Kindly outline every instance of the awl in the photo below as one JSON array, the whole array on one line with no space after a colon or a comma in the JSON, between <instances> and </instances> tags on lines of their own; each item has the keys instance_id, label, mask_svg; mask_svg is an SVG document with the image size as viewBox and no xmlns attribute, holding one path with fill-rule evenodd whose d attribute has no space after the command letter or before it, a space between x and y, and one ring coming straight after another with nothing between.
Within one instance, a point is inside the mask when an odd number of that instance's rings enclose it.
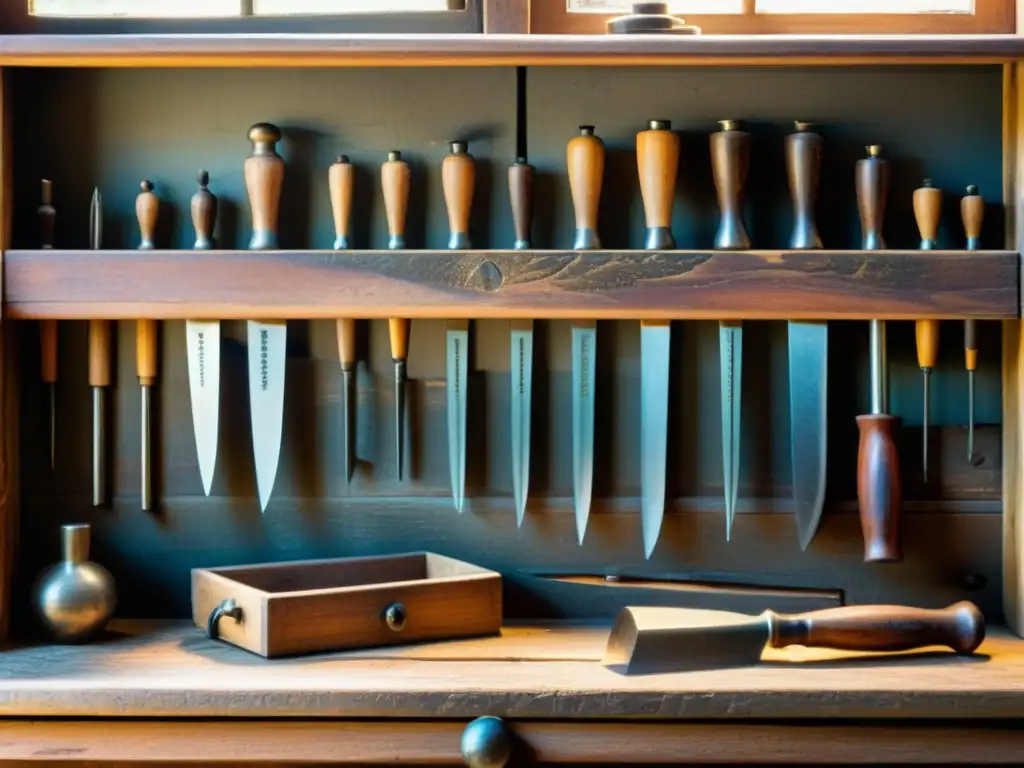
<instances>
[{"instance_id":1,"label":"awl","mask_svg":"<svg viewBox=\"0 0 1024 768\"><path fill-rule=\"evenodd\" d=\"M387 160L381 167L381 180L389 235L388 248L392 250L406 249L405 232L411 176L409 165L403 160L399 151L390 151ZM395 404L395 448L398 480L402 480L405 428L405 393L408 351L411 324L407 318L389 318L389 341L394 369Z\"/></svg>"},{"instance_id":2,"label":"awl","mask_svg":"<svg viewBox=\"0 0 1024 768\"><path fill-rule=\"evenodd\" d=\"M40 335L41 379L48 387L49 456L51 469L55 468L56 414L56 386L58 366L58 325L56 320L42 320L39 325ZM41 204L38 209L40 228L40 245L42 249L47 250L54 248L56 211L53 205L52 192L52 182L48 180L41 180Z\"/></svg>"},{"instance_id":3,"label":"awl","mask_svg":"<svg viewBox=\"0 0 1024 768\"><path fill-rule=\"evenodd\" d=\"M533 344L533 319L517 319L510 322L510 349L511 393L510 404L513 495L516 509L517 525L521 526L524 518L529 490ZM523 250L531 248L534 168L522 156L508 170L508 182L515 234L514 250Z\"/></svg>"},{"instance_id":4,"label":"awl","mask_svg":"<svg viewBox=\"0 0 1024 768\"><path fill-rule=\"evenodd\" d=\"M978 352L977 343L977 321L973 319L964 320L964 334L965 366L968 373L968 394L969 402L968 425L968 461L973 464L975 460L974 446L975 396L975 374L977 367ZM980 238L984 213L984 199L979 195L977 186L969 185L961 202L961 215L966 237L966 249L971 251L980 249Z\"/></svg>"},{"instance_id":5,"label":"awl","mask_svg":"<svg viewBox=\"0 0 1024 768\"><path fill-rule=\"evenodd\" d=\"M89 320L88 352L89 382L92 392L92 486L93 506L101 506L105 501L106 493L105 392L111 381L111 333L110 320ZM90 249L97 250L102 247L102 197L98 189L94 189L89 213Z\"/></svg>"},{"instance_id":6,"label":"awl","mask_svg":"<svg viewBox=\"0 0 1024 768\"><path fill-rule=\"evenodd\" d=\"M922 431L922 457L923 479L927 483L928 471L928 431L930 415L930 376L936 365L938 356L940 323L936 320L918 320L915 324L915 335L918 364L922 372L923 386ZM913 208L920 236L920 250L932 250L936 248L936 242L941 213L942 191L934 187L930 179L925 179L921 188L916 189L913 195Z\"/></svg>"},{"instance_id":7,"label":"awl","mask_svg":"<svg viewBox=\"0 0 1024 768\"><path fill-rule=\"evenodd\" d=\"M141 477L140 500L142 510L147 511L152 507L151 491L152 481L151 454L151 391L157 376L158 325L156 320L140 319L136 321L136 363L141 395L141 452L140 473ZM159 199L153 191L153 183L145 179L141 184L141 190L136 199L136 212L141 238L138 250L151 250L155 248L154 237L159 211Z\"/></svg>"},{"instance_id":8,"label":"awl","mask_svg":"<svg viewBox=\"0 0 1024 768\"><path fill-rule=\"evenodd\" d=\"M356 320L352 318L344 318L336 320L336 330L340 367L342 374L342 398L345 476L347 482L352 480L355 464L355 378L357 365L356 348ZM336 236L333 245L334 250L346 250L352 248L349 235L354 181L354 169L347 156L341 154L328 170L329 190Z\"/></svg>"}]
</instances>

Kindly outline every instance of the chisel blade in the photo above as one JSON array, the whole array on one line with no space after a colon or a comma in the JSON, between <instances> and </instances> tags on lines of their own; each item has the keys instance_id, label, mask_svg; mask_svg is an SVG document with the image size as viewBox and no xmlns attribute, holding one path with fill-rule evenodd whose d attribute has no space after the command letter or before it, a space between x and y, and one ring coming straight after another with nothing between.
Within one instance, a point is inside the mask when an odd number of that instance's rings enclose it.
<instances>
[{"instance_id":1,"label":"chisel blade","mask_svg":"<svg viewBox=\"0 0 1024 768\"><path fill-rule=\"evenodd\" d=\"M641 326L641 514L645 557L649 559L657 543L664 515L666 458L668 421L670 351L671 327L669 321L644 321Z\"/></svg>"},{"instance_id":2,"label":"chisel blade","mask_svg":"<svg viewBox=\"0 0 1024 768\"><path fill-rule=\"evenodd\" d=\"M738 494L741 430L743 336L741 323L737 321L720 321L720 332L721 409L724 495L726 511L726 540L730 542Z\"/></svg>"},{"instance_id":3,"label":"chisel blade","mask_svg":"<svg viewBox=\"0 0 1024 768\"><path fill-rule=\"evenodd\" d=\"M820 523L825 496L827 448L827 375L828 331L827 322L789 321L788 336L790 395L791 443L795 513L801 548L805 550L814 536Z\"/></svg>"},{"instance_id":4,"label":"chisel blade","mask_svg":"<svg viewBox=\"0 0 1024 768\"><path fill-rule=\"evenodd\" d=\"M596 380L596 321L582 321L574 323L571 333L572 379L572 452L574 505L578 542L582 544L587 526L592 495L594 415L594 396Z\"/></svg>"},{"instance_id":5,"label":"chisel blade","mask_svg":"<svg viewBox=\"0 0 1024 768\"><path fill-rule=\"evenodd\" d=\"M220 321L186 320L186 340L190 395L198 462L205 495L210 496L217 454L219 417L220 366Z\"/></svg>"},{"instance_id":6,"label":"chisel blade","mask_svg":"<svg viewBox=\"0 0 1024 768\"><path fill-rule=\"evenodd\" d=\"M467 391L469 336L469 320L464 320L449 321L446 333L446 377L448 445L451 488L454 505L457 512L463 512L465 487L466 434Z\"/></svg>"},{"instance_id":7,"label":"chisel blade","mask_svg":"<svg viewBox=\"0 0 1024 768\"><path fill-rule=\"evenodd\" d=\"M287 321L266 320L262 321L249 320L247 324L250 407L256 475L261 511L265 511L271 495L277 472L282 436L286 356Z\"/></svg>"},{"instance_id":8,"label":"chisel blade","mask_svg":"<svg viewBox=\"0 0 1024 768\"><path fill-rule=\"evenodd\" d=\"M524 519L529 485L533 339L533 320L512 321L511 332L511 420L512 462L513 490L516 508L517 525L521 526Z\"/></svg>"}]
</instances>

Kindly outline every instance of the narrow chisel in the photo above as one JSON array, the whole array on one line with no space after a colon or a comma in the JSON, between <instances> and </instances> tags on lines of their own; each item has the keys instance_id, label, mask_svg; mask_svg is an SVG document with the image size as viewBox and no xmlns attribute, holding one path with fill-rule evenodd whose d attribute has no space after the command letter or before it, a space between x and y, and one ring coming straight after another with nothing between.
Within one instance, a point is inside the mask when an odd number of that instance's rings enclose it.
<instances>
[{"instance_id":1,"label":"narrow chisel","mask_svg":"<svg viewBox=\"0 0 1024 768\"><path fill-rule=\"evenodd\" d=\"M190 395L198 462L205 495L210 496L217 456L219 426L220 362L220 320L186 320L185 326ZM210 250L214 248L213 234L217 213L217 198L208 190L209 174L202 169L197 176L198 189L191 199L191 215L196 237L193 250Z\"/></svg>"},{"instance_id":2,"label":"narrow chisel","mask_svg":"<svg viewBox=\"0 0 1024 768\"><path fill-rule=\"evenodd\" d=\"M381 181L389 234L388 249L399 250L406 248L405 236L406 218L410 186L410 167L402 160L400 151L391 151L381 170ZM394 370L395 404L395 445L398 480L403 477L406 369L411 322L404 318L389 318L389 340Z\"/></svg>"},{"instance_id":3,"label":"narrow chisel","mask_svg":"<svg viewBox=\"0 0 1024 768\"><path fill-rule=\"evenodd\" d=\"M888 377L885 320L870 320L870 360L871 414L856 416L860 435L858 455L858 498L860 518L865 545L864 562L892 562L902 560L899 532L901 495L899 462L893 433L898 419L888 413ZM878 144L866 147L867 157L858 161L856 167L856 191L862 229L862 249L867 250L884 250L886 246L882 233L885 207L889 184L889 169L887 161L881 157L882 149Z\"/></svg>"},{"instance_id":4,"label":"narrow chisel","mask_svg":"<svg viewBox=\"0 0 1024 768\"><path fill-rule=\"evenodd\" d=\"M665 504L671 334L671 322L667 320L643 320L641 324L641 458L641 520L645 557L649 559L655 548L663 522ZM638 132L636 139L637 166L646 222L645 249L650 250L670 250L676 247L671 231L671 221L680 153L680 139L667 120L649 120L648 129Z\"/></svg>"},{"instance_id":5,"label":"narrow chisel","mask_svg":"<svg viewBox=\"0 0 1024 768\"><path fill-rule=\"evenodd\" d=\"M457 512L463 512L465 486L467 389L468 385L469 319L448 321L446 336L447 378L447 411L450 477L454 504ZM448 213L450 234L448 248L454 250L466 250L471 248L468 228L475 182L475 160L468 152L467 142L454 140L450 145L450 153L444 160L442 166L443 189Z\"/></svg>"},{"instance_id":6,"label":"narrow chisel","mask_svg":"<svg viewBox=\"0 0 1024 768\"><path fill-rule=\"evenodd\" d=\"M793 495L799 542L802 550L806 550L819 527L825 499L827 455L828 326L826 321L788 321L788 342L791 452ZM822 137L811 130L813 124L797 120L794 133L787 137L785 146L788 183L794 209L794 224L788 247L795 250L819 249L823 246L814 219L822 154Z\"/></svg>"},{"instance_id":7,"label":"narrow chisel","mask_svg":"<svg viewBox=\"0 0 1024 768\"><path fill-rule=\"evenodd\" d=\"M743 222L742 209L749 165L750 145L750 134L741 130L739 122L734 120L719 120L721 130L709 136L713 175L720 211L720 221L713 245L718 250L745 250L750 248L750 240ZM743 338L742 322L738 320L720 321L720 347L723 471L726 514L726 539L730 541L738 492L740 454Z\"/></svg>"},{"instance_id":8,"label":"narrow chisel","mask_svg":"<svg viewBox=\"0 0 1024 768\"><path fill-rule=\"evenodd\" d=\"M156 320L140 319L136 321L136 357L137 373L141 390L141 509L146 512L152 508L151 491L151 391L157 376L158 325ZM159 199L153 191L153 183L144 179L141 183L141 190L136 199L136 212L141 238L138 250L151 250L155 249L154 238L159 211Z\"/></svg>"},{"instance_id":9,"label":"narrow chisel","mask_svg":"<svg viewBox=\"0 0 1024 768\"><path fill-rule=\"evenodd\" d=\"M918 320L915 324L915 338L918 362L922 373L923 387L922 434L922 462L923 480L927 483L928 473L928 432L930 413L930 376L937 363L940 325L938 320ZM914 191L913 198L913 208L920 236L919 249L924 250L933 250L936 246L937 233L940 221L942 200L942 191L934 187L930 179L925 179L921 188Z\"/></svg>"},{"instance_id":10,"label":"narrow chisel","mask_svg":"<svg viewBox=\"0 0 1024 768\"><path fill-rule=\"evenodd\" d=\"M248 365L250 407L257 485L261 511L265 511L272 492L278 467L282 434L286 359L287 321L262 319L247 321ZM281 132L275 125L260 123L249 128L248 137L252 144L252 151L244 164L244 178L251 209L253 230L249 245L250 250L275 250L278 246L277 230L280 196L284 173L284 162L276 150L276 145L281 139Z\"/></svg>"},{"instance_id":11,"label":"narrow chisel","mask_svg":"<svg viewBox=\"0 0 1024 768\"><path fill-rule=\"evenodd\" d=\"M512 321L510 326L511 368L511 398L510 402L513 493L516 507L517 525L521 526L524 519L529 486L533 340L533 319L518 319ZM514 250L525 250L531 248L534 168L522 156L508 170L509 189L515 234Z\"/></svg>"},{"instance_id":12,"label":"narrow chisel","mask_svg":"<svg viewBox=\"0 0 1024 768\"><path fill-rule=\"evenodd\" d=\"M93 506L101 506L105 501L106 493L105 392L111 381L111 333L110 320L89 320L88 358L89 372L89 383L92 390L93 417L92 430L92 484ZM102 246L102 197L98 189L94 189L90 206L89 222L90 233L90 249L99 250Z\"/></svg>"},{"instance_id":13,"label":"narrow chisel","mask_svg":"<svg viewBox=\"0 0 1024 768\"><path fill-rule=\"evenodd\" d=\"M56 388L58 364L58 326L56 320L41 320L40 326L41 379L48 387L49 456L51 469L55 468L56 414ZM40 225L40 245L43 250L51 250L54 246L56 214L52 199L52 182L48 180L41 180L41 204L38 209Z\"/></svg>"},{"instance_id":14,"label":"narrow chisel","mask_svg":"<svg viewBox=\"0 0 1024 768\"><path fill-rule=\"evenodd\" d=\"M587 526L592 495L595 375L596 353L596 320L575 320L571 327L572 381L572 442L574 507L578 540L582 544ZM580 134L569 141L567 147L567 167L575 215L574 251L601 249L601 244L597 228L597 219L605 161L605 149L603 141L595 135L593 126L580 126Z\"/></svg>"},{"instance_id":15,"label":"narrow chisel","mask_svg":"<svg viewBox=\"0 0 1024 768\"><path fill-rule=\"evenodd\" d=\"M352 318L341 318L336 321L336 328L340 366L342 374L342 399L345 464L345 476L347 483L352 480L355 464L355 378L357 365L356 350L356 320ZM351 248L349 233L354 182L354 169L347 156L341 154L329 168L329 190L336 236L333 246L334 250L346 250Z\"/></svg>"},{"instance_id":16,"label":"narrow chisel","mask_svg":"<svg viewBox=\"0 0 1024 768\"><path fill-rule=\"evenodd\" d=\"M968 373L968 461L973 464L975 460L974 447L975 398L975 374L977 367L978 352L977 345L977 321L973 319L964 320L964 334L965 366ZM980 249L980 240L984 211L984 200L978 193L978 188L974 185L969 185L961 202L961 215L966 237L966 249L971 251Z\"/></svg>"}]
</instances>

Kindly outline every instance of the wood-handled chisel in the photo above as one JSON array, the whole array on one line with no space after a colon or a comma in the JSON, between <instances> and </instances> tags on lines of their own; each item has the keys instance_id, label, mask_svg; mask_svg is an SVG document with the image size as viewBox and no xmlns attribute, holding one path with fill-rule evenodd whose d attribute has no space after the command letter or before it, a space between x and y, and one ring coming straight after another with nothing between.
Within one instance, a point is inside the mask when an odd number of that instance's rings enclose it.
<instances>
[{"instance_id":1,"label":"wood-handled chisel","mask_svg":"<svg viewBox=\"0 0 1024 768\"><path fill-rule=\"evenodd\" d=\"M93 507L105 504L106 493L105 393L111 382L111 328L109 320L89 320L88 349L89 383L92 390L92 484ZM90 249L101 250L103 229L102 197L98 189L94 189L90 205L89 224Z\"/></svg>"},{"instance_id":2,"label":"wood-handled chisel","mask_svg":"<svg viewBox=\"0 0 1024 768\"><path fill-rule=\"evenodd\" d=\"M640 420L641 520L645 557L649 559L655 548L663 522L666 486L670 357L671 353L671 322L667 320L643 320L641 324L641 397ZM676 247L671 231L671 222L680 153L680 139L668 120L649 120L647 129L636 133L637 166L646 222L645 250L670 250Z\"/></svg>"},{"instance_id":3,"label":"wood-handled chisel","mask_svg":"<svg viewBox=\"0 0 1024 768\"><path fill-rule=\"evenodd\" d=\"M448 320L446 333L447 401L447 418L450 478L454 504L457 512L463 512L465 489L466 434L469 340L469 319ZM471 248L469 233L469 222L475 183L475 162L465 141L451 141L449 153L442 162L442 181L449 222L448 248L452 250L465 250Z\"/></svg>"},{"instance_id":4,"label":"wood-handled chisel","mask_svg":"<svg viewBox=\"0 0 1024 768\"><path fill-rule=\"evenodd\" d=\"M524 519L529 487L532 387L532 373L534 326L533 319L515 319L510 322L510 348L511 394L510 398L513 495L516 509L517 525L521 526ZM524 157L520 157L508 168L508 183L515 235L514 250L526 250L531 248L534 168Z\"/></svg>"},{"instance_id":5,"label":"wood-handled chisel","mask_svg":"<svg viewBox=\"0 0 1024 768\"><path fill-rule=\"evenodd\" d=\"M141 390L141 459L140 468L141 482L140 497L142 510L147 511L152 508L151 489L152 485L151 450L151 390L157 379L158 347L158 325L156 320L140 319L136 321L136 359L137 373ZM141 183L141 192L137 195L135 207L141 238L138 250L153 250L155 246L154 240L159 211L159 200L153 189L153 183L144 179Z\"/></svg>"},{"instance_id":6,"label":"wood-handled chisel","mask_svg":"<svg viewBox=\"0 0 1024 768\"><path fill-rule=\"evenodd\" d=\"M406 249L405 232L411 177L410 166L402 159L400 151L390 151L387 160L381 167L381 180L389 235L388 248L392 250ZM398 479L402 480L405 433L405 396L407 363L411 322L405 318L389 318L389 341L394 369L395 405L395 442L397 473Z\"/></svg>"},{"instance_id":7,"label":"wood-handled chisel","mask_svg":"<svg viewBox=\"0 0 1024 768\"><path fill-rule=\"evenodd\" d=\"M917 320L915 324L915 339L918 363L922 373L923 387L922 436L922 462L923 480L927 483L929 454L928 433L930 414L930 384L931 374L938 361L940 324L938 320ZM913 208L920 237L919 250L934 250L937 246L937 235L940 222L942 201L942 192L934 186L930 179L925 179L921 187L913 192Z\"/></svg>"},{"instance_id":8,"label":"wood-handled chisel","mask_svg":"<svg viewBox=\"0 0 1024 768\"><path fill-rule=\"evenodd\" d=\"M592 495L593 470L597 327L595 319L573 320L571 327L572 439L573 493L578 542L582 545L588 521ZM605 147L603 141L595 135L593 126L579 126L580 133L567 143L567 168L575 215L575 231L573 249L577 251L601 249L601 244L597 228L597 219L602 186L605 161Z\"/></svg>"},{"instance_id":9,"label":"wood-handled chisel","mask_svg":"<svg viewBox=\"0 0 1024 768\"><path fill-rule=\"evenodd\" d=\"M357 365L356 346L356 320L352 318L341 318L336 321L336 328L340 367L342 374L342 397L345 474L346 482L351 481L355 466L355 378ZM329 190L336 235L333 246L334 250L347 250L352 248L349 235L354 184L354 169L347 156L341 154L329 168Z\"/></svg>"},{"instance_id":10,"label":"wood-handled chisel","mask_svg":"<svg viewBox=\"0 0 1024 768\"><path fill-rule=\"evenodd\" d=\"M715 250L745 250L750 248L750 241L742 217L742 209L749 166L750 148L750 134L741 130L737 120L721 120L721 130L710 135L710 147L713 175L720 211L720 222L714 241ZM738 494L740 455L741 425L743 340L742 322L738 320L720 321L720 354L723 472L726 515L726 539L730 541Z\"/></svg>"},{"instance_id":11,"label":"wood-handled chisel","mask_svg":"<svg viewBox=\"0 0 1024 768\"><path fill-rule=\"evenodd\" d=\"M41 363L41 379L48 387L49 456L51 469L55 468L56 414L56 386L58 371L58 325L56 320L43 320L39 323ZM56 211L53 205L52 190L52 181L43 179L41 183L41 203L38 209L40 228L40 246L44 251L54 248Z\"/></svg>"},{"instance_id":12,"label":"wood-handled chisel","mask_svg":"<svg viewBox=\"0 0 1024 768\"><path fill-rule=\"evenodd\" d=\"M262 319L247 321L248 367L251 421L257 485L261 511L265 511L272 492L277 473L282 436L285 376L287 353L287 324L285 320ZM244 178L251 210L253 231L249 244L249 250L273 250L278 248L277 230L281 191L284 174L284 162L275 147L283 136L276 126L266 123L257 123L247 133L253 149L244 164Z\"/></svg>"},{"instance_id":13,"label":"wood-handled chisel","mask_svg":"<svg viewBox=\"0 0 1024 768\"><path fill-rule=\"evenodd\" d=\"M972 465L975 461L974 446L975 398L975 375L978 357L977 338L977 321L973 319L964 320L964 334L965 366L968 373L968 460ZM961 202L961 216L966 238L966 249L971 251L980 249L980 239L984 213L984 201L975 185L969 185Z\"/></svg>"}]
</instances>

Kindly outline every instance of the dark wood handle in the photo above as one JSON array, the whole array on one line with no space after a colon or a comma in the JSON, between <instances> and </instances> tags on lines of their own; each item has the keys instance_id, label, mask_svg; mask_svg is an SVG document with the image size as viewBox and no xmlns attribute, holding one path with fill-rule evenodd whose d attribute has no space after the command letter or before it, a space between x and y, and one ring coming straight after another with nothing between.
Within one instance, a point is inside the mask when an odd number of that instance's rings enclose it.
<instances>
[{"instance_id":1,"label":"dark wood handle","mask_svg":"<svg viewBox=\"0 0 1024 768\"><path fill-rule=\"evenodd\" d=\"M136 337L137 373L140 383L144 385L151 385L155 382L157 375L157 347L158 343L157 336L157 320L136 320Z\"/></svg>"},{"instance_id":2,"label":"dark wood handle","mask_svg":"<svg viewBox=\"0 0 1024 768\"><path fill-rule=\"evenodd\" d=\"M281 192L284 178L284 161L276 151L276 143L281 140L281 131L275 125L260 122L249 129L248 137L252 144L252 151L243 166L245 184L251 208L253 233L249 246L251 250L266 250L278 247L277 234Z\"/></svg>"},{"instance_id":3,"label":"dark wood handle","mask_svg":"<svg viewBox=\"0 0 1024 768\"><path fill-rule=\"evenodd\" d=\"M975 371L977 368L978 350L977 345L977 329L976 320L970 319L964 321L965 368L969 371Z\"/></svg>"},{"instance_id":4,"label":"dark wood handle","mask_svg":"<svg viewBox=\"0 0 1024 768\"><path fill-rule=\"evenodd\" d=\"M771 647L778 648L794 645L861 651L902 651L934 646L946 646L959 653L968 654L978 648L985 636L985 623L982 614L974 604L964 601L939 610L890 605L847 606L793 615L771 615Z\"/></svg>"},{"instance_id":5,"label":"dark wood handle","mask_svg":"<svg viewBox=\"0 0 1024 768\"><path fill-rule=\"evenodd\" d=\"M89 320L88 347L89 383L91 387L104 387L110 385L111 377L111 334L110 321L104 320Z\"/></svg>"},{"instance_id":6,"label":"dark wood handle","mask_svg":"<svg viewBox=\"0 0 1024 768\"><path fill-rule=\"evenodd\" d=\"M58 351L57 320L42 320L40 324L41 366L41 380L46 383L55 383L57 379Z\"/></svg>"},{"instance_id":7,"label":"dark wood handle","mask_svg":"<svg viewBox=\"0 0 1024 768\"><path fill-rule=\"evenodd\" d=\"M858 459L858 499L860 518L865 545L864 562L893 562L902 560L899 531L900 517L901 485L898 456L893 433L897 418L889 414L857 415L857 421L860 432Z\"/></svg>"},{"instance_id":8,"label":"dark wood handle","mask_svg":"<svg viewBox=\"0 0 1024 768\"><path fill-rule=\"evenodd\" d=\"M508 175L509 190L517 249L530 247L533 212L533 191L534 167L521 158L509 168Z\"/></svg>"}]
</instances>

